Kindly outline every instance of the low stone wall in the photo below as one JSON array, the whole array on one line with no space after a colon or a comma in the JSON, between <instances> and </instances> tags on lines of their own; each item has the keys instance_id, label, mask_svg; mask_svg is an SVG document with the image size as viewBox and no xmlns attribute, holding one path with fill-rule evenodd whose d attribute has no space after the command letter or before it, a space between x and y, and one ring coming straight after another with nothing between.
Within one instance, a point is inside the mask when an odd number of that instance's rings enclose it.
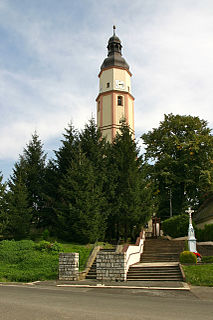
<instances>
[{"instance_id":1,"label":"low stone wall","mask_svg":"<svg viewBox=\"0 0 213 320\"><path fill-rule=\"evenodd\" d=\"M143 251L145 240L145 232L141 232L140 236L137 240L136 245L129 245L128 248L125 249L126 255L126 273L127 273L130 266L136 263L140 262L140 258Z\"/></svg>"},{"instance_id":2,"label":"low stone wall","mask_svg":"<svg viewBox=\"0 0 213 320\"><path fill-rule=\"evenodd\" d=\"M129 245L123 248L123 252L118 252L118 250L115 252L98 252L97 258L96 271L97 275L96 279L100 281L126 281L127 277L127 273L130 266L140 261L141 254L143 250L145 238L145 232L141 232L139 237L138 237L135 245Z\"/></svg>"},{"instance_id":3,"label":"low stone wall","mask_svg":"<svg viewBox=\"0 0 213 320\"><path fill-rule=\"evenodd\" d=\"M125 273L126 267L126 262L125 253L101 252L99 252L97 256L97 260L96 269L97 275L96 279L100 281L125 281L126 279L126 271Z\"/></svg>"},{"instance_id":4,"label":"low stone wall","mask_svg":"<svg viewBox=\"0 0 213 320\"><path fill-rule=\"evenodd\" d=\"M78 280L79 276L79 253L60 253L59 256L59 280L72 280L70 281Z\"/></svg>"}]
</instances>

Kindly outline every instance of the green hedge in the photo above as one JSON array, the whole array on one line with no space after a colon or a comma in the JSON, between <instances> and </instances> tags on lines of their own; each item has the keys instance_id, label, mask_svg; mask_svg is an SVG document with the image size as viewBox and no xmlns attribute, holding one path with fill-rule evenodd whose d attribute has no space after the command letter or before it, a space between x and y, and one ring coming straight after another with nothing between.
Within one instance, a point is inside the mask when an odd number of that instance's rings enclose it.
<instances>
[{"instance_id":1,"label":"green hedge","mask_svg":"<svg viewBox=\"0 0 213 320\"><path fill-rule=\"evenodd\" d=\"M168 235L174 238L186 236L188 232L189 220L189 216L186 214L181 214L183 215L178 215L163 221L162 226L163 231L165 235Z\"/></svg>"},{"instance_id":2,"label":"green hedge","mask_svg":"<svg viewBox=\"0 0 213 320\"><path fill-rule=\"evenodd\" d=\"M196 229L196 235L197 241L203 242L201 241L213 241L213 224L208 224L210 225L205 225L204 229Z\"/></svg>"},{"instance_id":3,"label":"green hedge","mask_svg":"<svg viewBox=\"0 0 213 320\"><path fill-rule=\"evenodd\" d=\"M181 263L185 263L196 264L197 263L197 259L196 255L192 252L188 251L184 251L180 253L180 261Z\"/></svg>"},{"instance_id":4,"label":"green hedge","mask_svg":"<svg viewBox=\"0 0 213 320\"><path fill-rule=\"evenodd\" d=\"M202 262L205 263L213 263L213 256L203 256L202 258Z\"/></svg>"}]
</instances>

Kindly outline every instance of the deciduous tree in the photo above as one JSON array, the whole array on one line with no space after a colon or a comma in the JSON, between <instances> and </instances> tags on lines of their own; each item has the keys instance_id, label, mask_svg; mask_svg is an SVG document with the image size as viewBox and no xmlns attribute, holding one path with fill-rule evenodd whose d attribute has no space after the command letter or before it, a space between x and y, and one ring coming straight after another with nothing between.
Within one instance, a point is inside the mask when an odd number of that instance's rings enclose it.
<instances>
[{"instance_id":1,"label":"deciduous tree","mask_svg":"<svg viewBox=\"0 0 213 320\"><path fill-rule=\"evenodd\" d=\"M180 214L184 212L188 206L196 207L199 206L205 196L208 192L212 182L211 174L213 162L213 137L206 121L200 119L197 117L176 115L170 114L165 116L164 121L160 122L160 126L141 136L146 147L145 155L147 161L153 164L150 173L156 185L156 191L159 196L159 215L169 217L169 196L171 189L172 198L173 214Z\"/></svg>"}]
</instances>

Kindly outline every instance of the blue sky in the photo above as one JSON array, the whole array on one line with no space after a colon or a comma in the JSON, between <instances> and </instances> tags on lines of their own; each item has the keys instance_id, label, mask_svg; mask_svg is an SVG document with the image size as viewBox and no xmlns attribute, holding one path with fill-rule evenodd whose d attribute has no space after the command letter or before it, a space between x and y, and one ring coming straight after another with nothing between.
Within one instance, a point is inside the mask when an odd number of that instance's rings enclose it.
<instances>
[{"instance_id":1,"label":"blue sky","mask_svg":"<svg viewBox=\"0 0 213 320\"><path fill-rule=\"evenodd\" d=\"M213 76L213 0L132 0L98 0L0 0L0 168L6 180L11 173L13 165L36 129L44 145L44 149L51 157L53 149L57 149L64 129L71 120L76 128L82 129L91 116L96 114L95 100L98 93L98 75L100 66L107 53L107 42L112 33L112 25L116 23L118 35L122 42L124 56L128 63L133 74L132 87L135 98L135 117L136 137L159 125L159 121L163 120L163 115L168 113L194 115L208 121L211 128L213 128L213 92L212 88Z\"/></svg>"}]
</instances>

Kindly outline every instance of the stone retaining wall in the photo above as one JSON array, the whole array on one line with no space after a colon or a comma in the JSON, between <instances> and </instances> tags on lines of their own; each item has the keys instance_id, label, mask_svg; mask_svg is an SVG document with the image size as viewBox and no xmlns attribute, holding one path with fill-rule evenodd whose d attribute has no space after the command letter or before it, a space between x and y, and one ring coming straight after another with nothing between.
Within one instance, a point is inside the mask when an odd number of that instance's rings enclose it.
<instances>
[{"instance_id":1,"label":"stone retaining wall","mask_svg":"<svg viewBox=\"0 0 213 320\"><path fill-rule=\"evenodd\" d=\"M126 271L125 273L126 267L126 260L125 253L101 252L99 252L97 256L97 262L96 267L97 277L96 279L100 281L104 280L111 281L125 281L126 279Z\"/></svg>"},{"instance_id":2,"label":"stone retaining wall","mask_svg":"<svg viewBox=\"0 0 213 320\"><path fill-rule=\"evenodd\" d=\"M59 256L59 280L72 280L70 281L78 280L79 276L79 253L60 253Z\"/></svg>"}]
</instances>

